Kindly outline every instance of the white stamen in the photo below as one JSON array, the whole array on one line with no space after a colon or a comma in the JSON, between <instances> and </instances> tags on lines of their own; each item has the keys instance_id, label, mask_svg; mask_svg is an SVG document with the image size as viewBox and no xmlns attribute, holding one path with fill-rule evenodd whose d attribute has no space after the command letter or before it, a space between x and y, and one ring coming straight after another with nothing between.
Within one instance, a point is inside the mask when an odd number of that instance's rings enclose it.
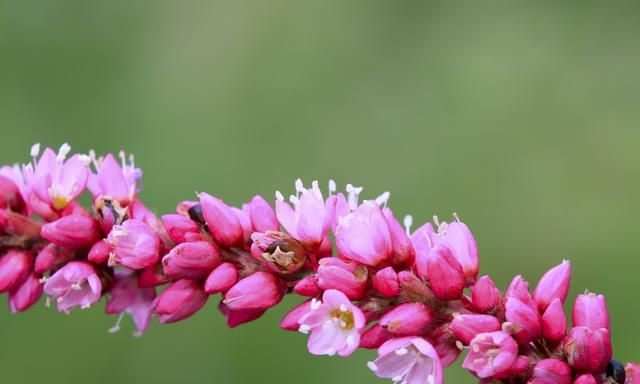
<instances>
[{"instance_id":1,"label":"white stamen","mask_svg":"<svg viewBox=\"0 0 640 384\"><path fill-rule=\"evenodd\" d=\"M26 172L33 173L34 169L34 165L30 163L26 165L25 164L25 169L28 171Z\"/></svg>"},{"instance_id":2,"label":"white stamen","mask_svg":"<svg viewBox=\"0 0 640 384\"><path fill-rule=\"evenodd\" d=\"M402 380L403 377L401 376L396 376L392 378L392 380L395 384L396 383Z\"/></svg>"},{"instance_id":3,"label":"white stamen","mask_svg":"<svg viewBox=\"0 0 640 384\"><path fill-rule=\"evenodd\" d=\"M126 165L126 156L124 151L120 149L119 154L118 154L121 160L121 167L124 169Z\"/></svg>"},{"instance_id":4,"label":"white stamen","mask_svg":"<svg viewBox=\"0 0 640 384\"><path fill-rule=\"evenodd\" d=\"M458 349L462 351L463 349L464 351L464 346L458 339L455 344Z\"/></svg>"},{"instance_id":5,"label":"white stamen","mask_svg":"<svg viewBox=\"0 0 640 384\"><path fill-rule=\"evenodd\" d=\"M277 200L280 201L284 201L284 197L280 191L276 191L275 194Z\"/></svg>"},{"instance_id":6,"label":"white stamen","mask_svg":"<svg viewBox=\"0 0 640 384\"><path fill-rule=\"evenodd\" d=\"M353 335L354 334L349 334L346 339L346 344L352 346L350 345L354 345L356 340L355 339Z\"/></svg>"},{"instance_id":7,"label":"white stamen","mask_svg":"<svg viewBox=\"0 0 640 384\"><path fill-rule=\"evenodd\" d=\"M439 219L437 215L434 215L433 218L433 222L434 222L437 229L439 229L440 225Z\"/></svg>"},{"instance_id":8,"label":"white stamen","mask_svg":"<svg viewBox=\"0 0 640 384\"><path fill-rule=\"evenodd\" d=\"M403 220L403 222L407 236L411 234L411 228L413 224L413 219L411 215L406 215Z\"/></svg>"},{"instance_id":9,"label":"white stamen","mask_svg":"<svg viewBox=\"0 0 640 384\"><path fill-rule=\"evenodd\" d=\"M35 161L40 151L40 143L35 143L31 148L30 153L31 157L33 157Z\"/></svg>"},{"instance_id":10,"label":"white stamen","mask_svg":"<svg viewBox=\"0 0 640 384\"><path fill-rule=\"evenodd\" d=\"M457 213L454 212L453 215L454 219L456 222L460 222L460 219Z\"/></svg>"},{"instance_id":11,"label":"white stamen","mask_svg":"<svg viewBox=\"0 0 640 384\"><path fill-rule=\"evenodd\" d=\"M356 210L359 204L358 198L359 194L363 191L363 187L355 187L351 184L347 184L346 189L348 196L347 201L348 199L348 203L350 210Z\"/></svg>"},{"instance_id":12,"label":"white stamen","mask_svg":"<svg viewBox=\"0 0 640 384\"><path fill-rule=\"evenodd\" d=\"M113 334L119 331L120 331L120 324L123 318L125 313L123 312L121 312L118 317L116 321L115 325L108 330L109 333Z\"/></svg>"},{"instance_id":13,"label":"white stamen","mask_svg":"<svg viewBox=\"0 0 640 384\"><path fill-rule=\"evenodd\" d=\"M133 154L130 154L129 157L129 161L131 168L135 168L135 158Z\"/></svg>"},{"instance_id":14,"label":"white stamen","mask_svg":"<svg viewBox=\"0 0 640 384\"><path fill-rule=\"evenodd\" d=\"M98 161L95 150L91 149L89 152L89 156L91 159L91 161L96 171L99 171L100 167L99 161Z\"/></svg>"},{"instance_id":15,"label":"white stamen","mask_svg":"<svg viewBox=\"0 0 640 384\"><path fill-rule=\"evenodd\" d=\"M327 352L327 355L330 356L334 356L336 353L337 352L333 349L329 349Z\"/></svg>"},{"instance_id":16,"label":"white stamen","mask_svg":"<svg viewBox=\"0 0 640 384\"><path fill-rule=\"evenodd\" d=\"M50 308L51 304L51 297L47 297L45 301L45 307Z\"/></svg>"},{"instance_id":17,"label":"white stamen","mask_svg":"<svg viewBox=\"0 0 640 384\"><path fill-rule=\"evenodd\" d=\"M81 306L80 309L89 309L91 306L91 304L85 304Z\"/></svg>"},{"instance_id":18,"label":"white stamen","mask_svg":"<svg viewBox=\"0 0 640 384\"><path fill-rule=\"evenodd\" d=\"M65 144L62 144L58 152L57 157L57 161L61 162L65 160L67 156L71 149L70 145L67 143L63 143Z\"/></svg>"},{"instance_id":19,"label":"white stamen","mask_svg":"<svg viewBox=\"0 0 640 384\"><path fill-rule=\"evenodd\" d=\"M305 324L301 324L298 330L300 333L307 334L310 332L311 328L309 325Z\"/></svg>"},{"instance_id":20,"label":"white stamen","mask_svg":"<svg viewBox=\"0 0 640 384\"><path fill-rule=\"evenodd\" d=\"M406 348L400 348L395 351L396 355L401 356L406 355L408 353L408 349Z\"/></svg>"},{"instance_id":21,"label":"white stamen","mask_svg":"<svg viewBox=\"0 0 640 384\"><path fill-rule=\"evenodd\" d=\"M37 281L41 284L47 283L45 282L49 279L48 278L44 276L42 277Z\"/></svg>"},{"instance_id":22,"label":"white stamen","mask_svg":"<svg viewBox=\"0 0 640 384\"><path fill-rule=\"evenodd\" d=\"M332 196L336 191L337 190L335 181L332 179L330 179L328 183L329 196Z\"/></svg>"},{"instance_id":23,"label":"white stamen","mask_svg":"<svg viewBox=\"0 0 640 384\"><path fill-rule=\"evenodd\" d=\"M375 199L376 204L385 208L387 207L387 204L390 197L390 193L389 191L385 191L384 193L379 196Z\"/></svg>"},{"instance_id":24,"label":"white stamen","mask_svg":"<svg viewBox=\"0 0 640 384\"><path fill-rule=\"evenodd\" d=\"M341 312L347 312L348 310L347 306L345 304L341 304L339 308Z\"/></svg>"},{"instance_id":25,"label":"white stamen","mask_svg":"<svg viewBox=\"0 0 640 384\"><path fill-rule=\"evenodd\" d=\"M78 157L79 160L87 166L90 164L92 160L90 156L84 154L80 154Z\"/></svg>"},{"instance_id":26,"label":"white stamen","mask_svg":"<svg viewBox=\"0 0 640 384\"><path fill-rule=\"evenodd\" d=\"M367 366L370 370L374 372L377 371L378 367L377 366L374 362L370 361L368 363L367 361Z\"/></svg>"},{"instance_id":27,"label":"white stamen","mask_svg":"<svg viewBox=\"0 0 640 384\"><path fill-rule=\"evenodd\" d=\"M295 182L296 197L299 197L299 195L301 192L305 192L304 184L300 178L298 178Z\"/></svg>"},{"instance_id":28,"label":"white stamen","mask_svg":"<svg viewBox=\"0 0 640 384\"><path fill-rule=\"evenodd\" d=\"M297 196L295 196L291 195L289 198L290 203L295 207L297 207L299 203L299 200Z\"/></svg>"},{"instance_id":29,"label":"white stamen","mask_svg":"<svg viewBox=\"0 0 640 384\"><path fill-rule=\"evenodd\" d=\"M71 283L71 288L74 290L80 290L82 289L81 284L80 282L72 284Z\"/></svg>"},{"instance_id":30,"label":"white stamen","mask_svg":"<svg viewBox=\"0 0 640 384\"><path fill-rule=\"evenodd\" d=\"M310 305L311 310L317 310L320 306L322 303L321 301L314 298L311 302Z\"/></svg>"}]
</instances>

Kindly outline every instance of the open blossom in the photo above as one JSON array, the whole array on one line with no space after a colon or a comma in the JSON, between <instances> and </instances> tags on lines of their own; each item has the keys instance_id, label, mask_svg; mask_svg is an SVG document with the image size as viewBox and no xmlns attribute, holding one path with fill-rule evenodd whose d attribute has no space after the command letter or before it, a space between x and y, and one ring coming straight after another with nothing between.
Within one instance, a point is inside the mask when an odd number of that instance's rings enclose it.
<instances>
[{"instance_id":1,"label":"open blossom","mask_svg":"<svg viewBox=\"0 0 640 384\"><path fill-rule=\"evenodd\" d=\"M396 382L400 382L408 384L443 384L443 368L438 354L432 345L427 341L420 337L403 337L405 338L392 339L383 344L378 350L378 358L374 361L368 363L368 367L373 371L376 376L383 378L388 378Z\"/></svg>"},{"instance_id":2,"label":"open blossom","mask_svg":"<svg viewBox=\"0 0 640 384\"><path fill-rule=\"evenodd\" d=\"M95 154L92 159L97 172L90 175L87 186L95 200L100 199L109 199L117 201L122 206L126 206L131 202L135 200L137 191L136 183L142 176L142 171L134 166L133 156L129 156L130 163L127 163L124 152L120 152L121 164L117 162L113 155L109 154L100 159L95 159Z\"/></svg>"},{"instance_id":3,"label":"open blossom","mask_svg":"<svg viewBox=\"0 0 640 384\"><path fill-rule=\"evenodd\" d=\"M113 255L109 262L110 265L120 264L132 269L141 269L155 264L159 258L160 239L154 230L147 224L140 220L132 219L126 221L121 225L114 226L109 235L107 240L112 246L114 250Z\"/></svg>"},{"instance_id":4,"label":"open blossom","mask_svg":"<svg viewBox=\"0 0 640 384\"><path fill-rule=\"evenodd\" d=\"M313 300L308 312L299 319L299 331L303 333L311 333L308 343L308 351L315 355L332 355L337 354L344 357L350 355L359 345L361 333L365 325L365 319L361 310L350 302L342 292L331 289L324 292L321 301Z\"/></svg>"},{"instance_id":5,"label":"open blossom","mask_svg":"<svg viewBox=\"0 0 640 384\"><path fill-rule=\"evenodd\" d=\"M138 279L133 270L116 270L114 283L109 291L110 298L106 305L105 312L111 314L120 314L115 326L109 330L114 333L120 329L120 323L125 313L131 314L137 330L134 335L140 335L148 328L153 310L153 304L155 296L155 288L142 288L138 287Z\"/></svg>"},{"instance_id":6,"label":"open blossom","mask_svg":"<svg viewBox=\"0 0 640 384\"><path fill-rule=\"evenodd\" d=\"M88 308L100 299L102 290L102 283L95 270L89 263L80 261L71 261L46 280L44 287L44 292L56 300L59 312L67 312L75 307Z\"/></svg>"},{"instance_id":7,"label":"open blossom","mask_svg":"<svg viewBox=\"0 0 640 384\"><path fill-rule=\"evenodd\" d=\"M518 346L515 340L508 334L502 331L495 331L497 332L482 333L475 336L470 343L469 352L463 363L463 367L473 372L480 378L494 377L499 374L508 371L516 361L518 350Z\"/></svg>"}]
</instances>

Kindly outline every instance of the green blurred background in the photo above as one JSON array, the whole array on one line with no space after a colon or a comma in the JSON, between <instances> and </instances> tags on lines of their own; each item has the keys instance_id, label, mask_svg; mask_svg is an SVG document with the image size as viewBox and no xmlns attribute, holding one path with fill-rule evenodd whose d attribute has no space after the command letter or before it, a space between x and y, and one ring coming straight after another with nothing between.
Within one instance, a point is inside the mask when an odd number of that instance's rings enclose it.
<instances>
[{"instance_id":1,"label":"green blurred background","mask_svg":"<svg viewBox=\"0 0 640 384\"><path fill-rule=\"evenodd\" d=\"M366 197L392 190L391 204L399 216L411 212L417 222L456 211L472 228L480 245L482 272L491 273L502 288L518 272L535 282L544 271L567 257L574 265L573 295L586 289L607 294L613 321L615 354L622 360L638 359L638 225L640 117L640 8L635 2L425 2L373 1L233 1L225 2L147 1L0 1L0 164L27 160L32 142L55 146L67 141L78 151L132 151L145 172L142 199L160 213L171 211L178 200L194 197L194 191L208 191L236 205L259 192L271 198L275 189L291 192L295 178L327 180L364 185ZM0 310L0 383L191 383L212 382L243 383L379 383L364 365L373 352L360 352L350 359L312 357L305 350L306 337L277 330L278 320L297 300L289 300L258 322L228 331L212 299L206 309L187 321L168 326L153 325L142 339L131 338L132 325L114 336L106 332L116 319L103 314L100 307L66 316L40 304L31 312L13 316L5 309ZM464 372L452 369L447 374L447 383L474 383Z\"/></svg>"}]
</instances>

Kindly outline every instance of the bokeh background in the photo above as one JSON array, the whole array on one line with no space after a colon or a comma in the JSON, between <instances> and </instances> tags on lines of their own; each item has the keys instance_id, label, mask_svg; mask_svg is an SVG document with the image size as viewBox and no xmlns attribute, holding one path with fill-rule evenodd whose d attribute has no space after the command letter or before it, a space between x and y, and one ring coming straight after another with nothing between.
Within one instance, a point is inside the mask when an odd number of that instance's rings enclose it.
<instances>
[{"instance_id":1,"label":"bokeh background","mask_svg":"<svg viewBox=\"0 0 640 384\"><path fill-rule=\"evenodd\" d=\"M183 1L0 1L0 164L28 161L29 148L34 141L55 147L67 141L77 150L133 152L145 173L142 199L160 213L170 212L178 200L194 197L194 191L208 191L236 205L258 192L272 198L275 188L289 193L298 177L364 185L366 197L392 190L391 204L400 216L411 212L417 222L458 212L474 231L480 247L482 272L491 273L502 288L519 272L535 282L545 270L566 258L574 263L573 295L587 289L607 295L612 316L615 353L620 360L639 359L638 305L640 145L640 10L637 2L577 2L271 1L191 2ZM0 382L5 383L251 383L376 383L364 364L374 352L360 352L350 359L312 357L305 350L306 337L277 330L278 320L297 300L289 300L258 322L228 331L211 299L206 309L187 321L168 326L153 325L143 338L131 338L132 324L114 336L106 332L116 319L103 314L101 306L66 316L40 305L29 313L12 316L7 309L0 309ZM474 383L463 371L448 370L447 383Z\"/></svg>"}]
</instances>

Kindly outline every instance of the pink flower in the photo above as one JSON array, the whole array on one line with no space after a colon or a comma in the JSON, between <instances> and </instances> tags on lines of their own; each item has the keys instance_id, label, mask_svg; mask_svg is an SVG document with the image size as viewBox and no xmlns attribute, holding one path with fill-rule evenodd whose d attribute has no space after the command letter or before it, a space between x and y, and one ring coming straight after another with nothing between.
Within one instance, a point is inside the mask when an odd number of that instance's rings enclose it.
<instances>
[{"instance_id":1,"label":"pink flower","mask_svg":"<svg viewBox=\"0 0 640 384\"><path fill-rule=\"evenodd\" d=\"M626 374L626 380L625 384L640 384L640 364L628 363L625 368Z\"/></svg>"},{"instance_id":2,"label":"pink flower","mask_svg":"<svg viewBox=\"0 0 640 384\"><path fill-rule=\"evenodd\" d=\"M271 271L285 275L294 273L300 270L304 265L307 259L303 243L282 232L269 231L265 233L255 232L251 235L252 242L251 247L251 252L254 257L264 263Z\"/></svg>"},{"instance_id":3,"label":"pink flower","mask_svg":"<svg viewBox=\"0 0 640 384\"><path fill-rule=\"evenodd\" d=\"M511 323L514 331L514 336L520 345L525 345L539 338L542 333L541 317L535 307L528 305L514 297L508 297L505 304L506 313L505 314L507 321Z\"/></svg>"},{"instance_id":4,"label":"pink flower","mask_svg":"<svg viewBox=\"0 0 640 384\"><path fill-rule=\"evenodd\" d=\"M115 280L109 292L110 297L106 305L105 311L109 314L119 314L119 317L114 327L110 329L110 332L117 332L120 328L120 323L125 313L131 314L137 330L134 335L139 336L146 330L149 324L153 310L153 304L156 294L154 288L138 288L138 278L132 270L119 270L115 272Z\"/></svg>"},{"instance_id":5,"label":"pink flower","mask_svg":"<svg viewBox=\"0 0 640 384\"><path fill-rule=\"evenodd\" d=\"M379 206L374 202L370 201L366 201L355 210L345 216L340 218L336 230L336 244L340 255L345 258L352 260L365 265L373 266L377 266L389 260L392 256L393 246L390 232L385 218Z\"/></svg>"},{"instance_id":6,"label":"pink flower","mask_svg":"<svg viewBox=\"0 0 640 384\"><path fill-rule=\"evenodd\" d=\"M560 299L554 299L547 308L542 317L542 326L543 336L549 343L558 343L563 340L566 335L567 324L566 323L566 316L563 308Z\"/></svg>"},{"instance_id":7,"label":"pink flower","mask_svg":"<svg viewBox=\"0 0 640 384\"><path fill-rule=\"evenodd\" d=\"M348 297L353 300L361 299L365 293L367 285L368 273L367 269L363 266L354 262L344 261L334 257L328 257L320 260L317 273L317 282L319 287L324 290L331 289L335 289L341 291Z\"/></svg>"},{"instance_id":8,"label":"pink flower","mask_svg":"<svg viewBox=\"0 0 640 384\"><path fill-rule=\"evenodd\" d=\"M571 329L563 344L563 350L571 367L576 371L589 373L599 373L603 371L611 359L612 355L612 350L609 332L604 328L593 330L584 326L579 326Z\"/></svg>"},{"instance_id":9,"label":"pink flower","mask_svg":"<svg viewBox=\"0 0 640 384\"><path fill-rule=\"evenodd\" d=\"M250 310L263 310L275 306L282 298L284 293L282 283L279 279L272 274L267 272L257 272L239 281L226 292L223 302L232 310L239 310L243 311Z\"/></svg>"},{"instance_id":10,"label":"pink flower","mask_svg":"<svg viewBox=\"0 0 640 384\"><path fill-rule=\"evenodd\" d=\"M478 311L486 313L495 309L499 304L501 300L501 294L490 277L488 276L483 276L477 281L472 290L472 302Z\"/></svg>"},{"instance_id":11,"label":"pink flower","mask_svg":"<svg viewBox=\"0 0 640 384\"><path fill-rule=\"evenodd\" d=\"M13 180L7 177L0 174L0 209L11 209L11 210L19 213L24 212L26 208L26 204L18 186Z\"/></svg>"},{"instance_id":12,"label":"pink flower","mask_svg":"<svg viewBox=\"0 0 640 384\"><path fill-rule=\"evenodd\" d=\"M204 288L207 294L214 294L228 291L232 286L236 284L239 278L239 273L236 266L226 261L214 269L209 275L206 280Z\"/></svg>"},{"instance_id":13,"label":"pink flower","mask_svg":"<svg viewBox=\"0 0 640 384\"><path fill-rule=\"evenodd\" d=\"M199 193L202 213L209 229L216 242L226 247L231 247L240 245L244 239L244 233L242 225L233 209L220 200L206 193Z\"/></svg>"},{"instance_id":14,"label":"pink flower","mask_svg":"<svg viewBox=\"0 0 640 384\"><path fill-rule=\"evenodd\" d=\"M393 297L397 296L400 292L400 288L398 280L398 276L392 267L387 267L380 270L375 274L373 283L376 290L386 297Z\"/></svg>"},{"instance_id":15,"label":"pink flower","mask_svg":"<svg viewBox=\"0 0 640 384\"><path fill-rule=\"evenodd\" d=\"M450 329L460 341L468 345L477 334L497 331L501 329L501 323L496 317L488 315L476 314L460 314L454 315L454 319L450 322Z\"/></svg>"},{"instance_id":16,"label":"pink flower","mask_svg":"<svg viewBox=\"0 0 640 384\"><path fill-rule=\"evenodd\" d=\"M457 300L462 296L465 285L465 278L462 267L455 257L451 249L444 244L437 244L429 253L427 257L428 280L435 295L442 300Z\"/></svg>"},{"instance_id":17,"label":"pink flower","mask_svg":"<svg viewBox=\"0 0 640 384\"><path fill-rule=\"evenodd\" d=\"M185 216L177 214L168 214L162 216L162 220L169 237L176 243L182 243L188 241L186 237L193 236L201 238L200 234L200 228L197 223Z\"/></svg>"},{"instance_id":18,"label":"pink flower","mask_svg":"<svg viewBox=\"0 0 640 384\"><path fill-rule=\"evenodd\" d=\"M570 262L565 260L559 265L553 268L544 274L540 280L533 294L533 298L537 304L539 310L542 314L554 299L559 299L561 303L564 303L569 290L571 271Z\"/></svg>"},{"instance_id":19,"label":"pink flower","mask_svg":"<svg viewBox=\"0 0 640 384\"><path fill-rule=\"evenodd\" d=\"M228 307L224 302L220 302L218 308L225 318L226 323L229 328L234 328L242 324L248 323L261 317L266 311L265 309L247 310L233 310Z\"/></svg>"},{"instance_id":20,"label":"pink flower","mask_svg":"<svg viewBox=\"0 0 640 384\"><path fill-rule=\"evenodd\" d=\"M127 206L135 200L137 191L136 184L138 180L142 177L142 171L135 167L132 154L129 158L130 163L127 163L124 152L120 152L121 165L116 161L112 154L108 154L105 158L97 159L93 155L93 161L97 172L90 175L87 186L93 196L94 200L101 199L109 199L117 201L122 206Z\"/></svg>"},{"instance_id":21,"label":"pink flower","mask_svg":"<svg viewBox=\"0 0 640 384\"><path fill-rule=\"evenodd\" d=\"M0 293L6 292L18 288L25 280L30 275L33 264L33 256L29 251L19 250L10 250L0 257Z\"/></svg>"},{"instance_id":22,"label":"pink flower","mask_svg":"<svg viewBox=\"0 0 640 384\"><path fill-rule=\"evenodd\" d=\"M127 268L136 269L141 269L155 264L159 258L160 238L156 233L149 225L142 221L137 219L131 219L126 221L121 225L115 225L109 234L107 240L114 247L114 252L109 261L109 265L121 264Z\"/></svg>"},{"instance_id":23,"label":"pink flower","mask_svg":"<svg viewBox=\"0 0 640 384\"><path fill-rule=\"evenodd\" d=\"M57 301L57 307L60 312L68 312L78 305L81 309L88 308L100 299L102 290L102 284L92 265L86 262L78 261L71 261L46 280L43 291Z\"/></svg>"},{"instance_id":24,"label":"pink flower","mask_svg":"<svg viewBox=\"0 0 640 384\"><path fill-rule=\"evenodd\" d=\"M249 212L252 225L254 231L257 232L278 231L279 227L278 220L275 211L263 197L259 195L254 196L249 204Z\"/></svg>"},{"instance_id":25,"label":"pink flower","mask_svg":"<svg viewBox=\"0 0 640 384\"><path fill-rule=\"evenodd\" d=\"M153 306L158 317L161 323L173 323L187 318L191 316L204 306L208 297L204 291L201 283L193 280L182 279L174 282L167 287L156 299Z\"/></svg>"},{"instance_id":26,"label":"pink flower","mask_svg":"<svg viewBox=\"0 0 640 384\"><path fill-rule=\"evenodd\" d=\"M397 335L417 335L422 334L427 326L431 324L434 318L431 308L422 303L414 302L400 304L394 307L380 319L379 324L387 329L388 331Z\"/></svg>"},{"instance_id":27,"label":"pink flower","mask_svg":"<svg viewBox=\"0 0 640 384\"><path fill-rule=\"evenodd\" d=\"M34 158L34 164L30 164L24 167L24 177L29 189L34 192L38 199L58 211L63 209L81 195L85 188L89 174L88 165L91 159L85 155L73 155L69 160L65 160L71 148L66 142L60 148L57 154L48 147L36 164L35 160L39 151L39 144L33 145L31 154Z\"/></svg>"},{"instance_id":28,"label":"pink flower","mask_svg":"<svg viewBox=\"0 0 640 384\"><path fill-rule=\"evenodd\" d=\"M412 266L415 260L415 251L407 232L395 217L389 208L384 208L383 213L386 219L391 238L393 251L392 264L398 267L408 267ZM409 222L411 219L409 216Z\"/></svg>"},{"instance_id":29,"label":"pink flower","mask_svg":"<svg viewBox=\"0 0 640 384\"><path fill-rule=\"evenodd\" d=\"M589 374L585 374L578 376L573 383L574 384L598 384L598 382L593 375ZM631 383L628 381L624 384L637 384L632 382Z\"/></svg>"},{"instance_id":30,"label":"pink flower","mask_svg":"<svg viewBox=\"0 0 640 384\"><path fill-rule=\"evenodd\" d=\"M211 243L204 241L188 242L179 244L172 249L169 253L162 258L162 263L166 274L174 278L200 279L206 276L216 267L221 263L221 258L219 248Z\"/></svg>"},{"instance_id":31,"label":"pink flower","mask_svg":"<svg viewBox=\"0 0 640 384\"><path fill-rule=\"evenodd\" d=\"M373 371L375 375L381 378L388 378L396 382L400 382L410 384L443 384L443 370L439 356L432 345L424 339L419 337L403 337L405 338L392 339L383 344L378 350L378 358L374 361L368 363L368 367Z\"/></svg>"},{"instance_id":32,"label":"pink flower","mask_svg":"<svg viewBox=\"0 0 640 384\"><path fill-rule=\"evenodd\" d=\"M576 298L573 310L573 323L574 327L584 326L594 330L604 328L610 331L610 323L608 310L606 304L605 297L602 295L597 295L593 293L588 293L586 294L581 294Z\"/></svg>"},{"instance_id":33,"label":"pink flower","mask_svg":"<svg viewBox=\"0 0 640 384\"><path fill-rule=\"evenodd\" d=\"M102 233L99 225L97 221L90 217L78 214L73 214L43 225L41 231L41 236L45 239L57 245L71 249L77 249L91 246L102 238Z\"/></svg>"},{"instance_id":34,"label":"pink flower","mask_svg":"<svg viewBox=\"0 0 640 384\"><path fill-rule=\"evenodd\" d=\"M303 333L311 333L308 342L308 349L311 354L318 355L332 355L336 354L345 357L353 353L360 343L360 336L365 325L365 317L359 308L351 303L347 297L340 291L331 289L324 292L322 301L313 300L307 313L301 317L299 331Z\"/></svg>"},{"instance_id":35,"label":"pink flower","mask_svg":"<svg viewBox=\"0 0 640 384\"><path fill-rule=\"evenodd\" d=\"M463 363L463 367L473 372L480 378L484 378L493 377L509 370L516 361L518 353L518 346L515 340L508 334L502 331L477 334L470 343L469 352Z\"/></svg>"},{"instance_id":36,"label":"pink flower","mask_svg":"<svg viewBox=\"0 0 640 384\"><path fill-rule=\"evenodd\" d=\"M25 311L35 304L40 298L43 292L42 284L39 281L38 277L34 274L30 274L22 283L21 285L13 289L9 294L9 306L12 313L23 312Z\"/></svg>"},{"instance_id":37,"label":"pink flower","mask_svg":"<svg viewBox=\"0 0 640 384\"><path fill-rule=\"evenodd\" d=\"M533 372L533 379L528 384L572 384L572 373L571 369L567 363L561 360L551 358L538 361Z\"/></svg>"},{"instance_id":38,"label":"pink flower","mask_svg":"<svg viewBox=\"0 0 640 384\"><path fill-rule=\"evenodd\" d=\"M296 192L295 196L290 196L290 201L293 207L284 201L284 198L280 192L276 192L276 214L279 221L289 234L308 245L311 248L317 248L322 242L333 219L333 210L328 199L326 204L321 193L317 181L313 181L311 189L305 189L302 182L299 178L295 183Z\"/></svg>"},{"instance_id":39,"label":"pink flower","mask_svg":"<svg viewBox=\"0 0 640 384\"><path fill-rule=\"evenodd\" d=\"M323 292L318 286L317 279L313 275L309 275L304 277L297 282L294 287L294 292L302 296L312 297L317 296Z\"/></svg>"}]
</instances>

